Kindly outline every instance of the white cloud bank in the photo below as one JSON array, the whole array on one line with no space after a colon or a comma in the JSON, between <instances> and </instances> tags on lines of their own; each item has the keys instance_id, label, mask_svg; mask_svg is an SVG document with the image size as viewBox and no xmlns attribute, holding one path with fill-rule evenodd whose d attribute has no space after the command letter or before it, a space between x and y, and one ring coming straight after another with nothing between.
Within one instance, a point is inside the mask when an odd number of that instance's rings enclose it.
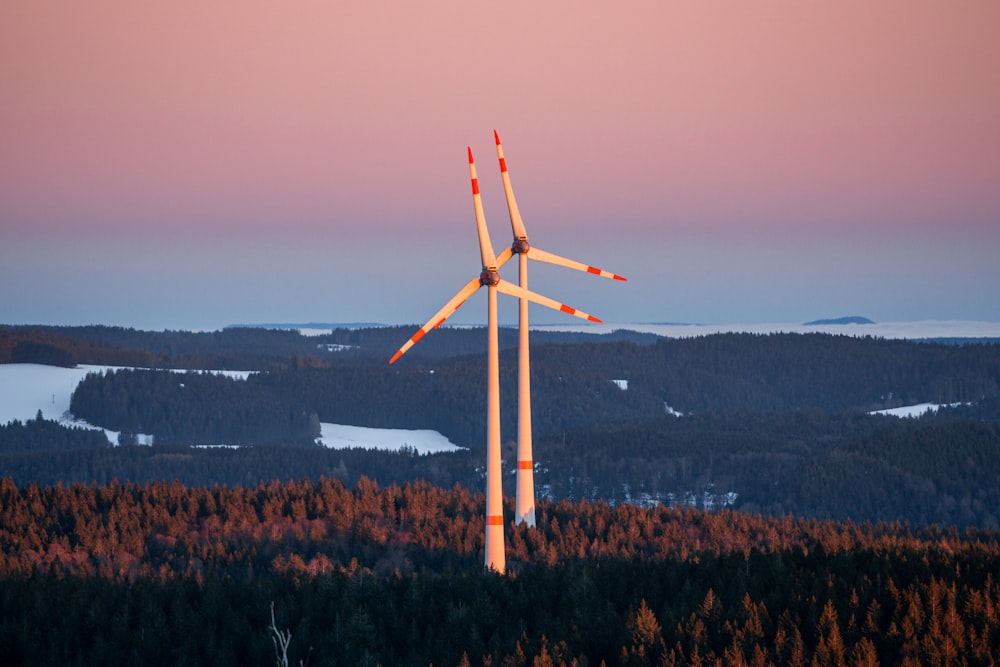
<instances>
[{"instance_id":1,"label":"white cloud bank","mask_svg":"<svg viewBox=\"0 0 1000 667\"><path fill-rule=\"evenodd\" d=\"M744 333L761 334L784 333L823 333L861 337L866 336L891 339L964 338L1000 338L1000 322L953 320L928 320L924 321L890 322L878 322L870 324L847 324L809 325L789 323L729 324L679 324L645 323L616 324L612 323L590 324L567 323L532 326L532 330L549 331L569 331L599 334L622 330L627 330L674 338L685 338L724 333Z\"/></svg>"}]
</instances>

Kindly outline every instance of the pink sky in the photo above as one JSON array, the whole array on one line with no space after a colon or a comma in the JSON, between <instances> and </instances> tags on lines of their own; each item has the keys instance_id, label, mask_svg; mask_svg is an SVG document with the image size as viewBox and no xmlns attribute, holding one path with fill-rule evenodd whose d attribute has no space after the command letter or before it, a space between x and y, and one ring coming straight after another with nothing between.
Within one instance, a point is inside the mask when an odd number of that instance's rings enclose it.
<instances>
[{"instance_id":1,"label":"pink sky","mask_svg":"<svg viewBox=\"0 0 1000 667\"><path fill-rule=\"evenodd\" d=\"M1000 319L1000 59L1000 4L993 2L634 2L627 5L591 2L169 2L5 0L0 13L0 322L103 323L172 328L289 320L423 322L479 269L464 147L474 149L495 247L507 245L509 228L493 150L492 129L500 130L523 215L535 245L630 276L627 286L540 270L532 288L616 321L801 320L854 313L878 319ZM484 319L477 306L466 321Z\"/></svg>"}]
</instances>

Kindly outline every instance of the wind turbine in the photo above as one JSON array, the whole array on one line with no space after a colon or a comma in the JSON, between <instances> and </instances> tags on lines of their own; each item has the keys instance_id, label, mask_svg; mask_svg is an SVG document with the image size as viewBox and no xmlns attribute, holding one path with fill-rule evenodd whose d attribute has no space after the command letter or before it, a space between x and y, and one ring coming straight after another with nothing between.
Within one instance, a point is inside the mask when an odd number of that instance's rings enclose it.
<instances>
[{"instance_id":1,"label":"wind turbine","mask_svg":"<svg viewBox=\"0 0 1000 667\"><path fill-rule=\"evenodd\" d=\"M470 175L482 264L481 274L471 280L426 323L394 354L389 363L393 363L429 331L442 325L475 291L484 286L488 288L487 449L487 471L485 557L485 566L502 574L505 570L505 555L503 526L500 437L500 415L497 292L534 302L590 321L601 322L600 319L501 279L497 269L513 255L510 248L502 252L500 258L495 257L487 228L471 146L468 150Z\"/></svg>"},{"instance_id":2,"label":"wind turbine","mask_svg":"<svg viewBox=\"0 0 1000 667\"><path fill-rule=\"evenodd\" d=\"M531 527L535 526L535 499L533 479L533 463L530 394L530 376L528 308L528 299L521 298L519 304L519 364L517 477L515 519ZM626 282L625 277L544 251L529 244L525 227L517 206L498 133L494 130L496 148L514 239L509 252L519 256L519 286L528 289L528 258Z\"/></svg>"}]
</instances>

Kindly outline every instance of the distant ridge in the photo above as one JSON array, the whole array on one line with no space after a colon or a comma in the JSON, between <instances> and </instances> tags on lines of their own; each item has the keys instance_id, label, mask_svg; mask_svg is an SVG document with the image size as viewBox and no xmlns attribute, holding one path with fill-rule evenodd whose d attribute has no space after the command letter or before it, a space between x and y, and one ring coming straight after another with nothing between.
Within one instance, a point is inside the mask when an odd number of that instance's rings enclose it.
<instances>
[{"instance_id":1,"label":"distant ridge","mask_svg":"<svg viewBox=\"0 0 1000 667\"><path fill-rule=\"evenodd\" d=\"M835 325L858 324L875 324L874 320L861 316L846 316L844 317L829 319L820 319L804 323L803 326L824 325Z\"/></svg>"},{"instance_id":2,"label":"distant ridge","mask_svg":"<svg viewBox=\"0 0 1000 667\"><path fill-rule=\"evenodd\" d=\"M353 329L383 327L387 325L382 323L370 322L335 323L313 322L307 323L257 323L233 324L225 326L224 329L248 328L275 329L287 330L294 329Z\"/></svg>"}]
</instances>

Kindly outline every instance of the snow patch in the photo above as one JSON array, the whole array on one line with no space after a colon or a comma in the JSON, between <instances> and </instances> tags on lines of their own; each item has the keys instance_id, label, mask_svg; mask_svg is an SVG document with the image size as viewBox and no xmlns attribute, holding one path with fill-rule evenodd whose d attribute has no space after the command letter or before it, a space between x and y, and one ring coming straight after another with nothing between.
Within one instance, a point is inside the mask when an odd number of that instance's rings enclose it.
<instances>
[{"instance_id":1,"label":"snow patch","mask_svg":"<svg viewBox=\"0 0 1000 667\"><path fill-rule=\"evenodd\" d=\"M895 416L901 418L913 418L918 417L928 412L935 412L941 407L955 407L961 403L942 404L924 403L919 404L869 412L872 415L884 415Z\"/></svg>"},{"instance_id":2,"label":"snow patch","mask_svg":"<svg viewBox=\"0 0 1000 667\"><path fill-rule=\"evenodd\" d=\"M329 352L341 352L356 348L357 346L345 344L327 343L317 345L317 348L324 349Z\"/></svg>"},{"instance_id":3,"label":"snow patch","mask_svg":"<svg viewBox=\"0 0 1000 667\"><path fill-rule=\"evenodd\" d=\"M453 444L441 433L431 430L415 430L374 428L326 423L321 423L321 435L318 442L324 446L334 449L361 448L392 451L409 450L419 454L460 451L465 448Z\"/></svg>"},{"instance_id":4,"label":"snow patch","mask_svg":"<svg viewBox=\"0 0 1000 667\"><path fill-rule=\"evenodd\" d=\"M612 380L613 383L617 385L620 390L626 391L628 388L628 379L621 379L619 380Z\"/></svg>"}]
</instances>

